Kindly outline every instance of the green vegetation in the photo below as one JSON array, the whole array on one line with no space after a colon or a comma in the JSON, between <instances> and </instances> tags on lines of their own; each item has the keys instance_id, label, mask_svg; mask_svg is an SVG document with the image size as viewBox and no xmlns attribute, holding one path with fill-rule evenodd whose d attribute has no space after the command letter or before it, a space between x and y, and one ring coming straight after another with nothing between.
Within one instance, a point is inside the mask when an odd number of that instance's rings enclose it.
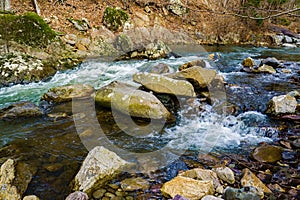
<instances>
[{"instance_id":1,"label":"green vegetation","mask_svg":"<svg viewBox=\"0 0 300 200\"><path fill-rule=\"evenodd\" d=\"M107 7L104 12L103 20L103 24L109 29L113 31L118 31L122 29L125 22L128 21L129 17L127 13L124 11L120 9L109 7Z\"/></svg>"},{"instance_id":2,"label":"green vegetation","mask_svg":"<svg viewBox=\"0 0 300 200\"><path fill-rule=\"evenodd\" d=\"M57 34L55 33L41 17L34 13L27 13L23 15L5 14L0 14L0 39L7 40L12 40L17 42L21 44L28 45L34 47L38 47L42 48L47 46L51 42L54 40Z\"/></svg>"}]
</instances>

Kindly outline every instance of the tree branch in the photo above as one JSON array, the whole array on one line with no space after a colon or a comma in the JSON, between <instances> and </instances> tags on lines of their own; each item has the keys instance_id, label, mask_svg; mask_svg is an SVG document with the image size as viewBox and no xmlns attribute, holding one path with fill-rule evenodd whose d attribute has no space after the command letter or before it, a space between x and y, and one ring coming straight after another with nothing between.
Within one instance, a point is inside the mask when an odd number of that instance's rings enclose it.
<instances>
[{"instance_id":1,"label":"tree branch","mask_svg":"<svg viewBox=\"0 0 300 200\"><path fill-rule=\"evenodd\" d=\"M37 0L32 0L32 2L33 4L37 14L40 15L40 9L38 5Z\"/></svg>"}]
</instances>

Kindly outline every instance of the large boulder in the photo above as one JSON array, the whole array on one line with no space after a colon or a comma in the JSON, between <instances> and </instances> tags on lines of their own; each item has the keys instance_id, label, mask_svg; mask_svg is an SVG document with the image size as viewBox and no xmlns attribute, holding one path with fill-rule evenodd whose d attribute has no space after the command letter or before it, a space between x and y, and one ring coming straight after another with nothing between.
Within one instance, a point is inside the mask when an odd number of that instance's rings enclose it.
<instances>
[{"instance_id":1,"label":"large boulder","mask_svg":"<svg viewBox=\"0 0 300 200\"><path fill-rule=\"evenodd\" d=\"M178 72L166 75L167 76L171 78L178 79L184 79L190 81L193 85L196 91L201 90L199 89L207 88L215 79L217 74L216 70L209 69L203 68L199 66L193 66L195 67L191 67Z\"/></svg>"},{"instance_id":2,"label":"large boulder","mask_svg":"<svg viewBox=\"0 0 300 200\"><path fill-rule=\"evenodd\" d=\"M128 52L128 53L125 54L120 56L117 60L121 60L138 59L145 59L154 60L162 58L166 58L171 53L171 49L163 42L159 40L157 40L153 42L145 45L142 45L136 49Z\"/></svg>"},{"instance_id":3,"label":"large boulder","mask_svg":"<svg viewBox=\"0 0 300 200\"><path fill-rule=\"evenodd\" d=\"M134 117L146 118L157 119L165 119L167 120L171 118L171 114L157 98L152 94L144 91L138 90L134 87L124 83L116 82L112 82L112 83L100 89L96 92L95 101L98 105L109 108L115 109L125 114L129 114Z\"/></svg>"},{"instance_id":4,"label":"large boulder","mask_svg":"<svg viewBox=\"0 0 300 200\"><path fill-rule=\"evenodd\" d=\"M73 186L74 191L81 191L86 193L91 197L92 192L102 186L108 181L112 179L124 168L130 164L121 158L116 154L101 146L97 146L89 152L76 176L75 175L74 188Z\"/></svg>"},{"instance_id":5,"label":"large boulder","mask_svg":"<svg viewBox=\"0 0 300 200\"><path fill-rule=\"evenodd\" d=\"M18 102L20 103L16 103L9 106L0 110L0 120L7 119L11 119L23 117L34 117L43 115L43 111L36 105L34 103L28 102Z\"/></svg>"},{"instance_id":6,"label":"large boulder","mask_svg":"<svg viewBox=\"0 0 300 200\"><path fill-rule=\"evenodd\" d=\"M17 200L21 200L22 195L26 190L30 181L31 181L32 177L36 171L36 169L32 168L28 165L24 163L13 161L15 160L9 159L1 166L0 173L0 199Z\"/></svg>"},{"instance_id":7,"label":"large boulder","mask_svg":"<svg viewBox=\"0 0 300 200\"><path fill-rule=\"evenodd\" d=\"M64 102L72 101L73 98L81 98L90 96L94 91L94 89L92 86L84 84L76 84L72 85L69 85L61 86L49 89L47 93L46 93L42 96L41 100L45 100L49 102L59 103Z\"/></svg>"},{"instance_id":8,"label":"large boulder","mask_svg":"<svg viewBox=\"0 0 300 200\"><path fill-rule=\"evenodd\" d=\"M295 97L290 95L279 95L281 96L276 96L272 98L268 104L268 107L266 111L267 114L274 115L291 114L296 112L297 105L297 101Z\"/></svg>"},{"instance_id":9,"label":"large boulder","mask_svg":"<svg viewBox=\"0 0 300 200\"><path fill-rule=\"evenodd\" d=\"M196 180L191 178L179 176L176 177L170 181L165 183L161 189L161 192L166 196L170 196L173 198L178 195L182 196L190 200L196 200L201 199L204 195L214 194L214 190L213 183L212 181L206 181Z\"/></svg>"},{"instance_id":10,"label":"large boulder","mask_svg":"<svg viewBox=\"0 0 300 200\"><path fill-rule=\"evenodd\" d=\"M166 76L156 74L148 73L138 73L133 75L133 80L138 83L139 83L144 86L144 87L157 93L162 93L175 95L182 96L186 96L195 97L196 95L193 88L192 84L185 80L178 80L166 77Z\"/></svg>"},{"instance_id":11,"label":"large boulder","mask_svg":"<svg viewBox=\"0 0 300 200\"><path fill-rule=\"evenodd\" d=\"M196 60L192 61L185 63L180 66L179 66L178 70L181 71L188 68L195 66L199 66L205 68L206 66L206 62L203 60Z\"/></svg>"}]
</instances>

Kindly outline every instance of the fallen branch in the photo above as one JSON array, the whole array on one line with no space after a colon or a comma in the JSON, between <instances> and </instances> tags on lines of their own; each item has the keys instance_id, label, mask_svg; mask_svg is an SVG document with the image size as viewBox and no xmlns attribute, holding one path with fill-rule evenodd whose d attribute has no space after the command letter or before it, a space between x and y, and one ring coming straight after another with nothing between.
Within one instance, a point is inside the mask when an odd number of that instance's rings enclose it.
<instances>
[{"instance_id":1,"label":"fallen branch","mask_svg":"<svg viewBox=\"0 0 300 200\"><path fill-rule=\"evenodd\" d=\"M32 0L32 2L34 6L35 10L38 15L40 15L40 9L38 5L37 0Z\"/></svg>"}]
</instances>

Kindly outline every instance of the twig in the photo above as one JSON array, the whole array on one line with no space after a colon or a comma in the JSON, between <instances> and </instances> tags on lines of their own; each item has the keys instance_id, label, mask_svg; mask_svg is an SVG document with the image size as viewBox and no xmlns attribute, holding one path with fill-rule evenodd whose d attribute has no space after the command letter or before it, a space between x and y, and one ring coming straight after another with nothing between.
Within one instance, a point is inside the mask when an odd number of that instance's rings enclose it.
<instances>
[{"instance_id":1,"label":"twig","mask_svg":"<svg viewBox=\"0 0 300 200\"><path fill-rule=\"evenodd\" d=\"M37 0L32 0L32 2L33 4L37 14L40 15L40 9L38 5Z\"/></svg>"}]
</instances>

